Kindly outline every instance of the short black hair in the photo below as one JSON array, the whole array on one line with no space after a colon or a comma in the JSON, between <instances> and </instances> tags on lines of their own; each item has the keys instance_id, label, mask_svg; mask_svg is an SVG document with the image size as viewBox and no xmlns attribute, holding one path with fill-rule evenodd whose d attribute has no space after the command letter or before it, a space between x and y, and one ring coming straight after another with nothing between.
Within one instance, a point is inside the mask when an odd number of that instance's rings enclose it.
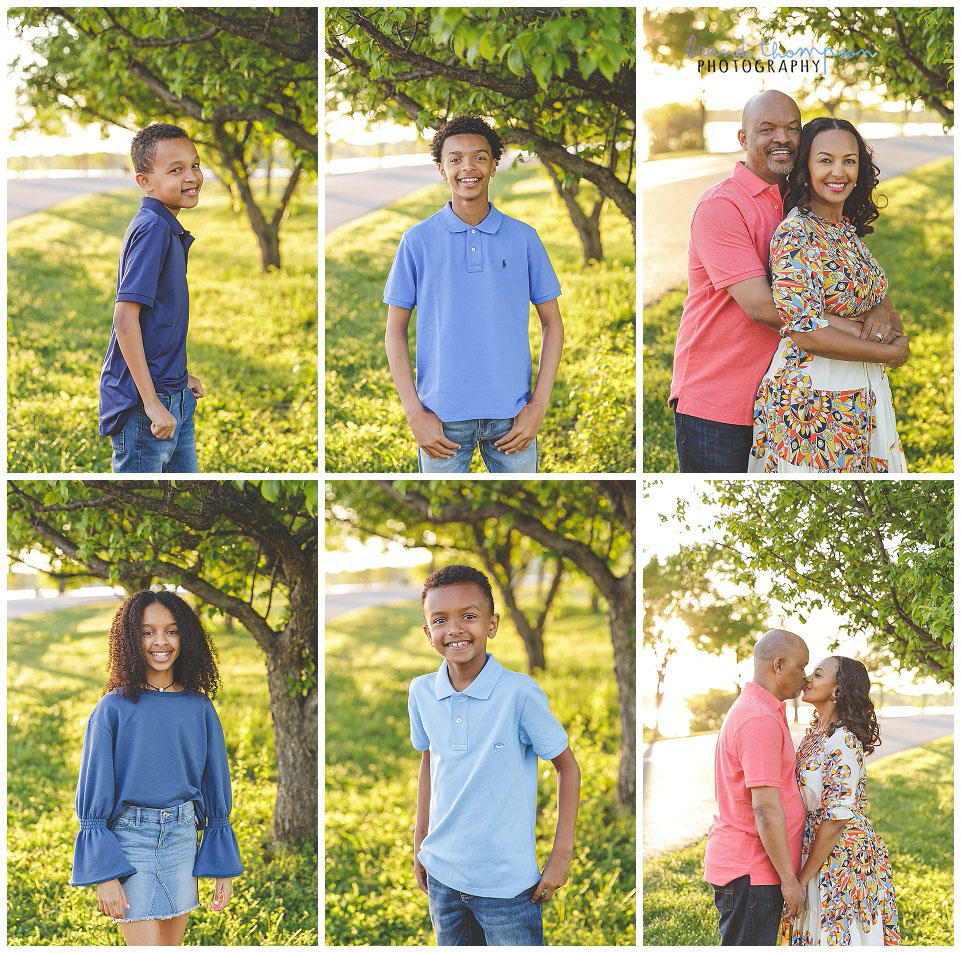
<instances>
[{"instance_id":1,"label":"short black hair","mask_svg":"<svg viewBox=\"0 0 961 953\"><path fill-rule=\"evenodd\" d=\"M153 164L156 153L157 143L162 140L181 138L189 139L188 134L181 128L175 125L167 123L153 123L140 130L135 136L131 144L131 157L135 172L140 173L153 173Z\"/></svg>"},{"instance_id":2,"label":"short black hair","mask_svg":"<svg viewBox=\"0 0 961 953\"><path fill-rule=\"evenodd\" d=\"M432 590L446 586L465 584L475 584L486 598L490 612L494 613L494 602L491 584L489 579L484 573L469 566L461 564L453 564L437 570L429 575L424 583L421 595L422 610L428 593Z\"/></svg>"},{"instance_id":3,"label":"short black hair","mask_svg":"<svg viewBox=\"0 0 961 953\"><path fill-rule=\"evenodd\" d=\"M447 138L457 135L466 134L482 135L488 140L495 165L500 159L503 153L503 143L496 131L482 119L476 116L459 116L451 119L435 134L431 143L431 153L435 162L440 164L443 145Z\"/></svg>"}]
</instances>

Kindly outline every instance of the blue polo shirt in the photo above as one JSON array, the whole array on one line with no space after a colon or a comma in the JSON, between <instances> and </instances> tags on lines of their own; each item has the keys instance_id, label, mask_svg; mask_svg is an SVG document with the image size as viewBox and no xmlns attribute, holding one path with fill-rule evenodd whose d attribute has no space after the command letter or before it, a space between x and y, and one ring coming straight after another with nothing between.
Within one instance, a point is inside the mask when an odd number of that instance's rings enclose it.
<instances>
[{"instance_id":1,"label":"blue polo shirt","mask_svg":"<svg viewBox=\"0 0 961 953\"><path fill-rule=\"evenodd\" d=\"M530 306L557 298L562 291L546 252L533 228L500 212L492 205L483 222L473 227L460 219L448 204L430 218L409 228L403 235L386 284L383 302L416 311L416 388L422 404L445 422L481 418L511 419L531 398L531 357L528 327Z\"/></svg>"},{"instance_id":2,"label":"blue polo shirt","mask_svg":"<svg viewBox=\"0 0 961 953\"><path fill-rule=\"evenodd\" d=\"M506 670L488 652L485 666L463 693L452 689L445 660L436 673L414 678L409 693L411 740L415 750L430 750L430 827L417 858L434 878L452 889L478 896L509 899L534 886L541 877L535 854L534 830L536 813L538 758L551 761L568 747L567 733L550 711L547 696L529 676Z\"/></svg>"},{"instance_id":3,"label":"blue polo shirt","mask_svg":"<svg viewBox=\"0 0 961 953\"><path fill-rule=\"evenodd\" d=\"M194 239L179 223L177 218L158 200L144 197L124 236L118 268L116 301L136 302L141 305L139 317L147 365L157 393L170 394L183 390L187 380L186 340L189 315L189 305L186 275L188 250ZM102 437L121 430L125 414L140 404L140 396L118 344L115 329L111 326L111 334L101 373L99 399L99 432Z\"/></svg>"}]
</instances>

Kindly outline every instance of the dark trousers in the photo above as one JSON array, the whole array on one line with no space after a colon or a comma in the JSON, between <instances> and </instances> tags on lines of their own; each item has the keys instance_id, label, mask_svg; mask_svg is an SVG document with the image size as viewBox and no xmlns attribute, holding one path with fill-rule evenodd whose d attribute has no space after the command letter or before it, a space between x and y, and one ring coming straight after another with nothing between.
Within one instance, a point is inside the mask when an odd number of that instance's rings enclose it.
<instances>
[{"instance_id":1,"label":"dark trousers","mask_svg":"<svg viewBox=\"0 0 961 953\"><path fill-rule=\"evenodd\" d=\"M746 473L753 440L753 426L737 425L708 420L676 412L674 417L677 453L681 473Z\"/></svg>"},{"instance_id":2,"label":"dark trousers","mask_svg":"<svg viewBox=\"0 0 961 953\"><path fill-rule=\"evenodd\" d=\"M783 900L780 885L750 885L750 875L744 875L723 886L713 885L715 905L718 911L721 946L777 946L783 906Z\"/></svg>"}]
</instances>

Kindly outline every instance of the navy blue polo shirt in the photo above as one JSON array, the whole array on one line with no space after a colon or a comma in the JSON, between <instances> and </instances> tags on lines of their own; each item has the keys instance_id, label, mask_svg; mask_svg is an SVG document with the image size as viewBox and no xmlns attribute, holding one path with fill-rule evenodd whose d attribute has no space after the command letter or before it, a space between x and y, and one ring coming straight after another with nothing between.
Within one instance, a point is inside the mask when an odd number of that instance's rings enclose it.
<instances>
[{"instance_id":1,"label":"navy blue polo shirt","mask_svg":"<svg viewBox=\"0 0 961 953\"><path fill-rule=\"evenodd\" d=\"M187 381L186 339L189 315L189 305L186 275L188 250L194 239L179 223L177 218L159 200L144 197L124 236L118 267L116 300L140 303L140 324L147 365L157 393L170 394L183 390ZM111 334L101 373L99 407L99 434L104 437L120 430L126 413L140 404L140 396L117 341L115 328L111 327Z\"/></svg>"},{"instance_id":2,"label":"navy blue polo shirt","mask_svg":"<svg viewBox=\"0 0 961 953\"><path fill-rule=\"evenodd\" d=\"M512 419L531 397L531 357L528 327L530 306L557 298L562 291L543 245L532 227L503 214L492 205L486 218L475 227L461 220L448 204L432 216L404 232L386 284L383 302L408 309L416 308L416 389L422 404L445 422L481 418Z\"/></svg>"},{"instance_id":3,"label":"navy blue polo shirt","mask_svg":"<svg viewBox=\"0 0 961 953\"><path fill-rule=\"evenodd\" d=\"M528 675L505 670L489 652L483 669L463 692L456 692L450 684L446 659L436 673L414 678L409 691L410 734L414 749L430 751L430 826L417 857L434 879L455 890L477 896L508 899L535 885L540 877L535 851L538 758L551 761L569 747L566 732L551 712L546 694Z\"/></svg>"}]
</instances>

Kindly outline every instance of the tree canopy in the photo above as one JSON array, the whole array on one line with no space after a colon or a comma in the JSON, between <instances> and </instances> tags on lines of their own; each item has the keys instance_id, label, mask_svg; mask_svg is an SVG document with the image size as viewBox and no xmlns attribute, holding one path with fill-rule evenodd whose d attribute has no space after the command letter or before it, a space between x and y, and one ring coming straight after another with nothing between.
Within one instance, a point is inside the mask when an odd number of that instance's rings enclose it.
<instances>
[{"instance_id":1,"label":"tree canopy","mask_svg":"<svg viewBox=\"0 0 961 953\"><path fill-rule=\"evenodd\" d=\"M265 654L278 762L278 793L274 819L274 839L284 843L316 838L317 794L317 481L59 481L9 481L7 539L9 559L31 565L34 553L44 554L55 570L82 571L134 591L159 581L179 585L196 596L207 613L227 613L245 627Z\"/></svg>"},{"instance_id":2,"label":"tree canopy","mask_svg":"<svg viewBox=\"0 0 961 953\"><path fill-rule=\"evenodd\" d=\"M576 202L579 180L589 181L635 225L635 193L631 187L635 131L635 11L629 7L591 8L327 8L327 52L332 62L327 86L332 113L343 100L369 119L386 119L437 130L452 115L474 114L492 118L504 142L536 154L547 167L583 241L601 212L584 212Z\"/></svg>"},{"instance_id":3,"label":"tree canopy","mask_svg":"<svg viewBox=\"0 0 961 953\"><path fill-rule=\"evenodd\" d=\"M308 8L161 8L135 7L45 8L18 8L10 11L17 35L31 46L33 59L18 64L25 81L18 96L32 111L22 116L21 127L52 133L62 132L67 118L78 123L134 129L158 120L183 124L210 163L244 207L261 247L264 269L280 266L278 233L297 182L305 170L314 174L317 168L317 10ZM277 148L286 153L292 169L281 198L270 212L260 208L251 184L254 166Z\"/></svg>"},{"instance_id":4,"label":"tree canopy","mask_svg":"<svg viewBox=\"0 0 961 953\"><path fill-rule=\"evenodd\" d=\"M812 608L831 608L842 620L842 629L851 634L864 632L872 642L897 658L902 668L917 669L941 682L953 682L953 486L948 480L833 481L747 481L713 482L703 499L717 507L719 542L729 553L734 577L756 585L762 575L773 579L768 597L796 610L802 621Z\"/></svg>"}]
</instances>

